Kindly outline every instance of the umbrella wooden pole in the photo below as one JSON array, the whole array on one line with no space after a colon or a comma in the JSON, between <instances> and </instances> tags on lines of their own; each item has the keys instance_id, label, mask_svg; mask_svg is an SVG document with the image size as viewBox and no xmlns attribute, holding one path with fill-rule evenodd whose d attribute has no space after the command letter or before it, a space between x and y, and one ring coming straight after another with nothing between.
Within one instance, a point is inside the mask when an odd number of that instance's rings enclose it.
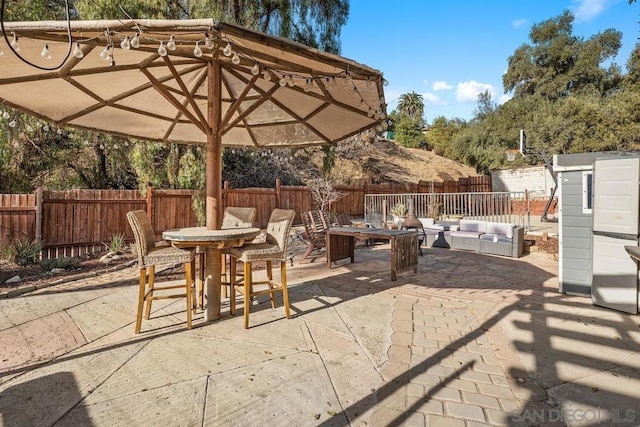
<instances>
[{"instance_id":1,"label":"umbrella wooden pole","mask_svg":"<svg viewBox=\"0 0 640 427\"><path fill-rule=\"evenodd\" d=\"M208 65L207 74L209 93L207 105L208 111L208 118L210 127L207 137L206 178L206 221L207 229L214 230L220 228L221 220L221 209L222 154L220 126L221 120L221 68L219 59L215 58ZM205 321L212 321L220 318L221 293L221 249L206 246L205 279L205 294L204 313Z\"/></svg>"}]
</instances>

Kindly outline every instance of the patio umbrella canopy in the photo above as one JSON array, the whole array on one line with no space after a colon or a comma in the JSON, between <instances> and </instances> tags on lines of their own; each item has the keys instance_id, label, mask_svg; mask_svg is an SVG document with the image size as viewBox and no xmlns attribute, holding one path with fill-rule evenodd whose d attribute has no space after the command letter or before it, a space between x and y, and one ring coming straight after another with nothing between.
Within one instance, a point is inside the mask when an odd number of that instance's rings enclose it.
<instances>
[{"instance_id":1,"label":"patio umbrella canopy","mask_svg":"<svg viewBox=\"0 0 640 427\"><path fill-rule=\"evenodd\" d=\"M0 101L5 104L52 122L56 126L65 126L160 142L207 144L207 225L212 229L218 227L221 180L221 146L267 147L300 147L334 143L377 125L385 116L382 74L378 71L348 59L316 50L287 39L271 36L234 25L207 20L153 20L71 21L69 30L67 21L21 22L4 23L5 37L0 42ZM59 68L43 70L26 63L12 53L7 39L21 57L43 68Z\"/></svg>"}]
</instances>

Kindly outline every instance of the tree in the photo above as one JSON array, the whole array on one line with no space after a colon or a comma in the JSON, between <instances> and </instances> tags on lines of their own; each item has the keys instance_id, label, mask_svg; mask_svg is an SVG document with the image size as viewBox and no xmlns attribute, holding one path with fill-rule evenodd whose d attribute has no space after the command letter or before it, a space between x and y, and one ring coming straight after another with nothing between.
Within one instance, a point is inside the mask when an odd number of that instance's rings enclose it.
<instances>
[{"instance_id":1,"label":"tree","mask_svg":"<svg viewBox=\"0 0 640 427\"><path fill-rule=\"evenodd\" d=\"M413 121L419 121L421 125L423 121L424 105L423 96L415 92L411 92L400 95L398 103L398 110L401 114L405 114L415 120Z\"/></svg>"},{"instance_id":2,"label":"tree","mask_svg":"<svg viewBox=\"0 0 640 427\"><path fill-rule=\"evenodd\" d=\"M467 122L460 118L448 119L443 116L440 116L435 118L427 130L426 137L428 143L432 148L435 154L449 157L452 155L450 147L452 143L468 126Z\"/></svg>"},{"instance_id":3,"label":"tree","mask_svg":"<svg viewBox=\"0 0 640 427\"><path fill-rule=\"evenodd\" d=\"M477 107L474 111L474 119L479 121L483 120L496 110L497 104L492 101L492 97L490 91L486 90L478 95Z\"/></svg>"},{"instance_id":4,"label":"tree","mask_svg":"<svg viewBox=\"0 0 640 427\"><path fill-rule=\"evenodd\" d=\"M620 77L619 70L615 67L604 69L599 66L616 55L621 45L621 32L609 29L586 40L571 34L574 17L568 10L561 15L533 26L530 32L531 44L525 44L518 48L508 60L508 68L503 77L505 91L514 91L514 96L521 96L537 94L552 100L573 94L594 90L602 94L606 93Z\"/></svg>"}]
</instances>

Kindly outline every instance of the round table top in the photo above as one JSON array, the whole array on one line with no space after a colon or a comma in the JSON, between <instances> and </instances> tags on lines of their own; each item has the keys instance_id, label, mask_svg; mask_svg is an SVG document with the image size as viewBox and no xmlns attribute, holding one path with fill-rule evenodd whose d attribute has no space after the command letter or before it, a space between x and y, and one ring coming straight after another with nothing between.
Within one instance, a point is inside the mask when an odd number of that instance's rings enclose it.
<instances>
[{"instance_id":1,"label":"round table top","mask_svg":"<svg viewBox=\"0 0 640 427\"><path fill-rule=\"evenodd\" d=\"M205 227L186 227L188 228L173 229L164 231L162 235L163 239L175 242L215 242L239 239L253 239L260 233L260 229L256 227L248 228L239 228L216 230L209 230Z\"/></svg>"}]
</instances>

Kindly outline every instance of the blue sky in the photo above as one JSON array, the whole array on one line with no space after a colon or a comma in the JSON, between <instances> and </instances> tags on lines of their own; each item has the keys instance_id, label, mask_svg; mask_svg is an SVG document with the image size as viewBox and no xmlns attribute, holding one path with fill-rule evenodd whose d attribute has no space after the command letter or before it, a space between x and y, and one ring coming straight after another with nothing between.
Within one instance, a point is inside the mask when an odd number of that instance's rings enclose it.
<instances>
[{"instance_id":1,"label":"blue sky","mask_svg":"<svg viewBox=\"0 0 640 427\"><path fill-rule=\"evenodd\" d=\"M530 43L529 34L532 25L557 16L567 9L575 14L573 34L586 39L611 27L623 33L622 46L615 60L626 72L625 65L640 35L640 2L629 5L627 0L410 0L397 0L393 2L365 0L351 0L349 19L341 34L342 47L341 55L382 71L389 84L384 88L389 113L396 107L398 95L414 91L423 95L426 120L430 123L436 116L457 117L469 120L477 106L477 94L489 89L494 102L502 103L511 97L503 92L502 77L507 68L508 59L521 44Z\"/></svg>"}]
</instances>

